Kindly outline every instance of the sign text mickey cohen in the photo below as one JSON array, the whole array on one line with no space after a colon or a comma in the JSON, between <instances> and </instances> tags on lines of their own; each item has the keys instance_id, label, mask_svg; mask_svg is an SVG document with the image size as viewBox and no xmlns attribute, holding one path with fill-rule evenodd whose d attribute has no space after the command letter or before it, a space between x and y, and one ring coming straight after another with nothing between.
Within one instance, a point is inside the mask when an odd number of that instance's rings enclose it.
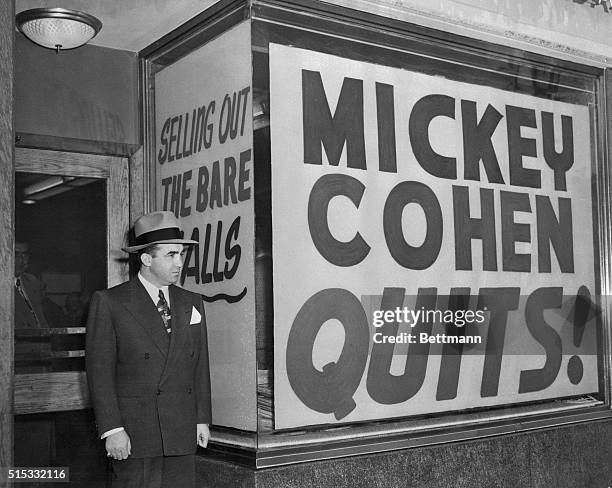
<instances>
[{"instance_id":1,"label":"sign text mickey cohen","mask_svg":"<svg viewBox=\"0 0 612 488\"><path fill-rule=\"evenodd\" d=\"M455 237L455 270L472 270L471 239L482 240L483 271L512 271L548 273L551 269L551 246L555 253L562 271L570 273L574 271L571 198L560 196L551 201L551 196L520 192L521 187L541 189L542 170L525 168L524 157L537 157L536 139L522 137L521 128L537 128L540 120L539 135L544 159L553 177L555 191L567 192L566 174L574 164L572 117L561 115L561 141L555 141L554 113L523 107L505 105L506 120L502 127L507 133L508 169L502 172L491 137L504 117L492 104L486 104L482 117L476 116L482 110L477 101L456 99L446 95L431 94L419 99L411 109L407 134L417 163L431 176L455 181L462 169L464 179L499 184L503 189L480 188L480 217L475 217L470 211L468 186L452 185L452 195ZM319 72L303 70L304 164L322 164L322 148L324 148L330 165L337 166L346 143L347 167L358 172L367 169L364 132L363 81L345 77L335 112L331 114ZM401 267L418 270L430 267L440 254L444 229L441 206L433 190L421 181L401 181L389 193L382 213L385 241L392 257ZM350 199L357 209L367 188L356 178L347 174L333 174L320 177L311 191L308 209L310 234L317 249L329 262L341 266L357 266L368 254L371 248L358 232L350 242L341 242L333 237L326 220L326 213L331 198L341 195ZM398 162L395 147L394 89L390 84L375 83L379 157L378 168L380 172L397 173ZM463 137L463 167L459 168L456 156L439 154L432 147L429 137L429 125L437 116L454 120L458 105L461 111L460 131ZM408 245L401 229L403 209L412 202L422 207L427 223L427 235L420 246ZM531 242L531 224L515 222L516 212L535 213L535 234L539 253L536 261L527 253L515 253L515 242ZM500 204L501 235L496 234L495 200ZM497 241L501 241L502 261L497 263Z\"/></svg>"},{"instance_id":2,"label":"sign text mickey cohen","mask_svg":"<svg viewBox=\"0 0 612 488\"><path fill-rule=\"evenodd\" d=\"M346 421L390 417L567 396L596 390L595 332L585 325L594 317L589 305L594 282L588 110L581 107L300 50L278 47L275 67L283 61L284 73L271 81L272 132L274 286L275 290L275 367L286 372L286 381L275 375L276 427L288 427L329 422L328 414ZM414 343L402 349L403 367L398 365L396 340L372 343L372 310L400 310L409 300L415 309L452 308L457 296L473 297L464 306L488 312L482 352L462 359L456 348ZM419 323L413 332L427 335L444 330L433 321ZM285 133L297 129L297 136L280 139L273 120L281 120ZM398 334L398 322L383 326L384 336ZM285 100L300 100L296 117ZM302 188L283 190L291 176ZM431 355L450 356L455 360L431 360ZM581 330L578 341L572 338L573 329ZM289 221L283 207L293 208ZM282 293L294 285L290 296Z\"/></svg>"}]
</instances>

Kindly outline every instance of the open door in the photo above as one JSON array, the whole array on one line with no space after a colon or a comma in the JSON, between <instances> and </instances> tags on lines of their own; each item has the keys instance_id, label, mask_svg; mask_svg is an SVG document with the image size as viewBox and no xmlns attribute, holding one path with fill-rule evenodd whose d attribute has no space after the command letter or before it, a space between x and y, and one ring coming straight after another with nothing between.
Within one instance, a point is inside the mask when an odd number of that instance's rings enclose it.
<instances>
[{"instance_id":1,"label":"open door","mask_svg":"<svg viewBox=\"0 0 612 488\"><path fill-rule=\"evenodd\" d=\"M84 480L97 470L103 474L105 466L91 465L93 459L102 464L95 452L101 446L96 440L85 375L85 340L88 299L94 291L120 283L128 278L128 261L119 249L126 244L129 225L129 191L128 162L126 158L23 148L16 148L15 153L15 378L14 401L15 425L15 466L71 466L71 479L76 481L82 476Z\"/></svg>"}]
</instances>

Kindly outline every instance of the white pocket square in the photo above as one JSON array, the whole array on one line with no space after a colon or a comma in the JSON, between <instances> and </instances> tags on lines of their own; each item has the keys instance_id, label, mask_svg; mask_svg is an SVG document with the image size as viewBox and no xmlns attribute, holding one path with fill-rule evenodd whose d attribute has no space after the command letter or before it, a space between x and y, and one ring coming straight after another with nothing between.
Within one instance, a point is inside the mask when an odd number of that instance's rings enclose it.
<instances>
[{"instance_id":1,"label":"white pocket square","mask_svg":"<svg viewBox=\"0 0 612 488\"><path fill-rule=\"evenodd\" d=\"M190 325L199 324L201 321L201 315L195 307L192 307L192 312L190 321Z\"/></svg>"}]
</instances>

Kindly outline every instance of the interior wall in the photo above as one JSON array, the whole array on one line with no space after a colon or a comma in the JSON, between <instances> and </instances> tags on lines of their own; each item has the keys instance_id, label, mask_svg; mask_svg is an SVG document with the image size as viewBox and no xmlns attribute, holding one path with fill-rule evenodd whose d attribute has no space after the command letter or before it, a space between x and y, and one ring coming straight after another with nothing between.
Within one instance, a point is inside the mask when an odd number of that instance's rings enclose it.
<instances>
[{"instance_id":1,"label":"interior wall","mask_svg":"<svg viewBox=\"0 0 612 488\"><path fill-rule=\"evenodd\" d=\"M140 140L138 124L138 64L137 53L89 45L56 54L53 50L43 48L28 41L21 33L17 33L15 49L15 132L22 133L112 143L137 145Z\"/></svg>"}]
</instances>

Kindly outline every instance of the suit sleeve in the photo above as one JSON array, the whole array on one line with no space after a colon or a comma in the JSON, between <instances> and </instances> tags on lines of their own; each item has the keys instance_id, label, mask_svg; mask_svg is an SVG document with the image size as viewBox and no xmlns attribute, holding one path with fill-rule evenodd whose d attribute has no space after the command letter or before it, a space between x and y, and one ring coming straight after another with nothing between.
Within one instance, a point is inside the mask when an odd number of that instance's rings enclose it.
<instances>
[{"instance_id":1,"label":"suit sleeve","mask_svg":"<svg viewBox=\"0 0 612 488\"><path fill-rule=\"evenodd\" d=\"M112 315L105 296L104 292L96 292L92 298L88 317L86 343L86 362L87 378L98 429L101 434L124 425L122 420L117 398L115 382L116 354L116 337L112 319Z\"/></svg>"},{"instance_id":2,"label":"suit sleeve","mask_svg":"<svg viewBox=\"0 0 612 488\"><path fill-rule=\"evenodd\" d=\"M204 308L201 299L197 308L201 310L201 347L196 372L197 411L197 424L210 424L212 419L211 410L211 394L210 371L206 320Z\"/></svg>"}]
</instances>

